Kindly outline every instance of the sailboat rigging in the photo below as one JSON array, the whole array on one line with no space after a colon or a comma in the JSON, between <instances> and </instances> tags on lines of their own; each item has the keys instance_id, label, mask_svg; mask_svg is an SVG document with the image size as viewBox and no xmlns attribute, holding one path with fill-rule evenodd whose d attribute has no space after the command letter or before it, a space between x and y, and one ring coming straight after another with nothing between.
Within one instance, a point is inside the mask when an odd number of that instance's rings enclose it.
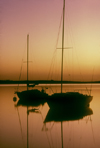
<instances>
[{"instance_id":1,"label":"sailboat rigging","mask_svg":"<svg viewBox=\"0 0 100 148\"><path fill-rule=\"evenodd\" d=\"M27 89L23 91L19 92L21 91L17 91L16 90L15 95L16 93L19 98L19 100L17 104L19 107L19 105L28 106L26 105L31 106L36 105L34 106L43 105L45 103L45 99L49 96L48 95L43 89L41 91L37 89L30 89L32 90L28 89L29 85L28 75L29 69L29 64L28 66L29 62L29 33L27 36ZM35 84L34 85L35 87Z\"/></svg>"},{"instance_id":2,"label":"sailboat rigging","mask_svg":"<svg viewBox=\"0 0 100 148\"><path fill-rule=\"evenodd\" d=\"M89 106L89 103L92 101L93 97L94 96L88 95L83 95L82 93L76 92L69 92L63 93L63 62L64 46L64 28L65 12L65 0L63 0L63 17L62 32L62 52L61 59L62 57L61 62L61 93L55 93L50 96L47 100L47 102L50 108L53 104L55 106L57 103L60 108L61 105L65 106L63 105L67 106L65 105L68 104L71 106L76 107Z\"/></svg>"}]
</instances>

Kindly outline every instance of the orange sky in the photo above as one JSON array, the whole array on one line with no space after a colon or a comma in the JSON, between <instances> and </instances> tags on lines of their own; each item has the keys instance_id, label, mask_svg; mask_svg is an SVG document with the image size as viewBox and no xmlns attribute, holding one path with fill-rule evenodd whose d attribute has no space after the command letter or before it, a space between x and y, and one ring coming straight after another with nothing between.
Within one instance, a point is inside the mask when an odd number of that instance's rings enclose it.
<instances>
[{"instance_id":1,"label":"orange sky","mask_svg":"<svg viewBox=\"0 0 100 148\"><path fill-rule=\"evenodd\" d=\"M29 66L29 79L46 79L49 77L49 79L60 79L61 59L61 50L57 49L55 56L54 53L60 22L62 12L62 8L63 0L27 0L1 0L0 3L0 79L19 79L20 72L22 61L26 61L27 35L29 32L29 39L30 37L29 44L29 57L31 62ZM95 80L100 80L100 66L99 62L100 56L100 0L86 0L82 1L78 0L66 0L65 28L65 47L70 46L74 48L64 51L64 79L67 80L90 80L88 81ZM26 64L23 62L21 79L26 79ZM60 31L58 45L57 47L61 47L61 34L62 28L60 28ZM52 61L53 55L54 59ZM49 75L49 71L50 71L50 75ZM51 71L50 70L51 65Z\"/></svg>"}]
</instances>

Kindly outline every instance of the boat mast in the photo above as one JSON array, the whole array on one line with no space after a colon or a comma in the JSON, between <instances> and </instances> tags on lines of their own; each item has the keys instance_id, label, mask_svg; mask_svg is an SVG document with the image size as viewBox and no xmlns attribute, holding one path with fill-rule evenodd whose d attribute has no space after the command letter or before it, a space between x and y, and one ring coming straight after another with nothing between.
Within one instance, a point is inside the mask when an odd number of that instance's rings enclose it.
<instances>
[{"instance_id":1,"label":"boat mast","mask_svg":"<svg viewBox=\"0 0 100 148\"><path fill-rule=\"evenodd\" d=\"M64 45L64 25L65 11L65 0L63 0L63 20L62 33L62 57L61 70L61 94L62 92L62 88L63 74L63 59Z\"/></svg>"},{"instance_id":2,"label":"boat mast","mask_svg":"<svg viewBox=\"0 0 100 148\"><path fill-rule=\"evenodd\" d=\"M65 0L63 0L63 20L62 33L62 57L61 70L61 94L62 92L62 88L63 74L63 59L64 45L64 25L65 11ZM63 123L61 121L61 136L62 144L62 148L63 148Z\"/></svg>"},{"instance_id":3,"label":"boat mast","mask_svg":"<svg viewBox=\"0 0 100 148\"><path fill-rule=\"evenodd\" d=\"M27 91L28 89L28 66L29 58L28 60L29 56L29 34L27 34ZM28 148L29 139L28 138L28 105L27 107L27 148Z\"/></svg>"},{"instance_id":4,"label":"boat mast","mask_svg":"<svg viewBox=\"0 0 100 148\"><path fill-rule=\"evenodd\" d=\"M28 88L28 67L29 69L28 64L29 58L28 60L29 54L29 33L27 36L27 90Z\"/></svg>"}]
</instances>

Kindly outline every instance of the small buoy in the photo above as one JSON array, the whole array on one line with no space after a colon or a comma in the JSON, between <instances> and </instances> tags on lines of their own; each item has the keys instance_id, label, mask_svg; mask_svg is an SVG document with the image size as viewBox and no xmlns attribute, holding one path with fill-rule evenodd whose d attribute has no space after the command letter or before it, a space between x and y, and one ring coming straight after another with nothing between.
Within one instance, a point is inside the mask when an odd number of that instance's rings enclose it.
<instances>
[{"instance_id":1,"label":"small buoy","mask_svg":"<svg viewBox=\"0 0 100 148\"><path fill-rule=\"evenodd\" d=\"M17 98L15 97L13 97L13 101L16 102L17 100Z\"/></svg>"}]
</instances>

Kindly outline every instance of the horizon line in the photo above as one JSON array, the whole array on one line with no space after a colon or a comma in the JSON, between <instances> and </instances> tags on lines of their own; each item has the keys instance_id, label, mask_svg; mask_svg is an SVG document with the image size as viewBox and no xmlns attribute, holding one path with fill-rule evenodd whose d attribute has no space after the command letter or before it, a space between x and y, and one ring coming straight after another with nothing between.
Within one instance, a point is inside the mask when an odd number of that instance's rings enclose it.
<instances>
[{"instance_id":1,"label":"horizon line","mask_svg":"<svg viewBox=\"0 0 100 148\"><path fill-rule=\"evenodd\" d=\"M61 84L61 81L62 80L27 80L29 81L25 80L0 80L0 84L36 84L34 85L43 84ZM75 81L77 80L73 81L63 80L65 81L62 81L63 84L70 84L75 83L73 84L77 83L75 84L89 83L100 83L100 81Z\"/></svg>"}]
</instances>

